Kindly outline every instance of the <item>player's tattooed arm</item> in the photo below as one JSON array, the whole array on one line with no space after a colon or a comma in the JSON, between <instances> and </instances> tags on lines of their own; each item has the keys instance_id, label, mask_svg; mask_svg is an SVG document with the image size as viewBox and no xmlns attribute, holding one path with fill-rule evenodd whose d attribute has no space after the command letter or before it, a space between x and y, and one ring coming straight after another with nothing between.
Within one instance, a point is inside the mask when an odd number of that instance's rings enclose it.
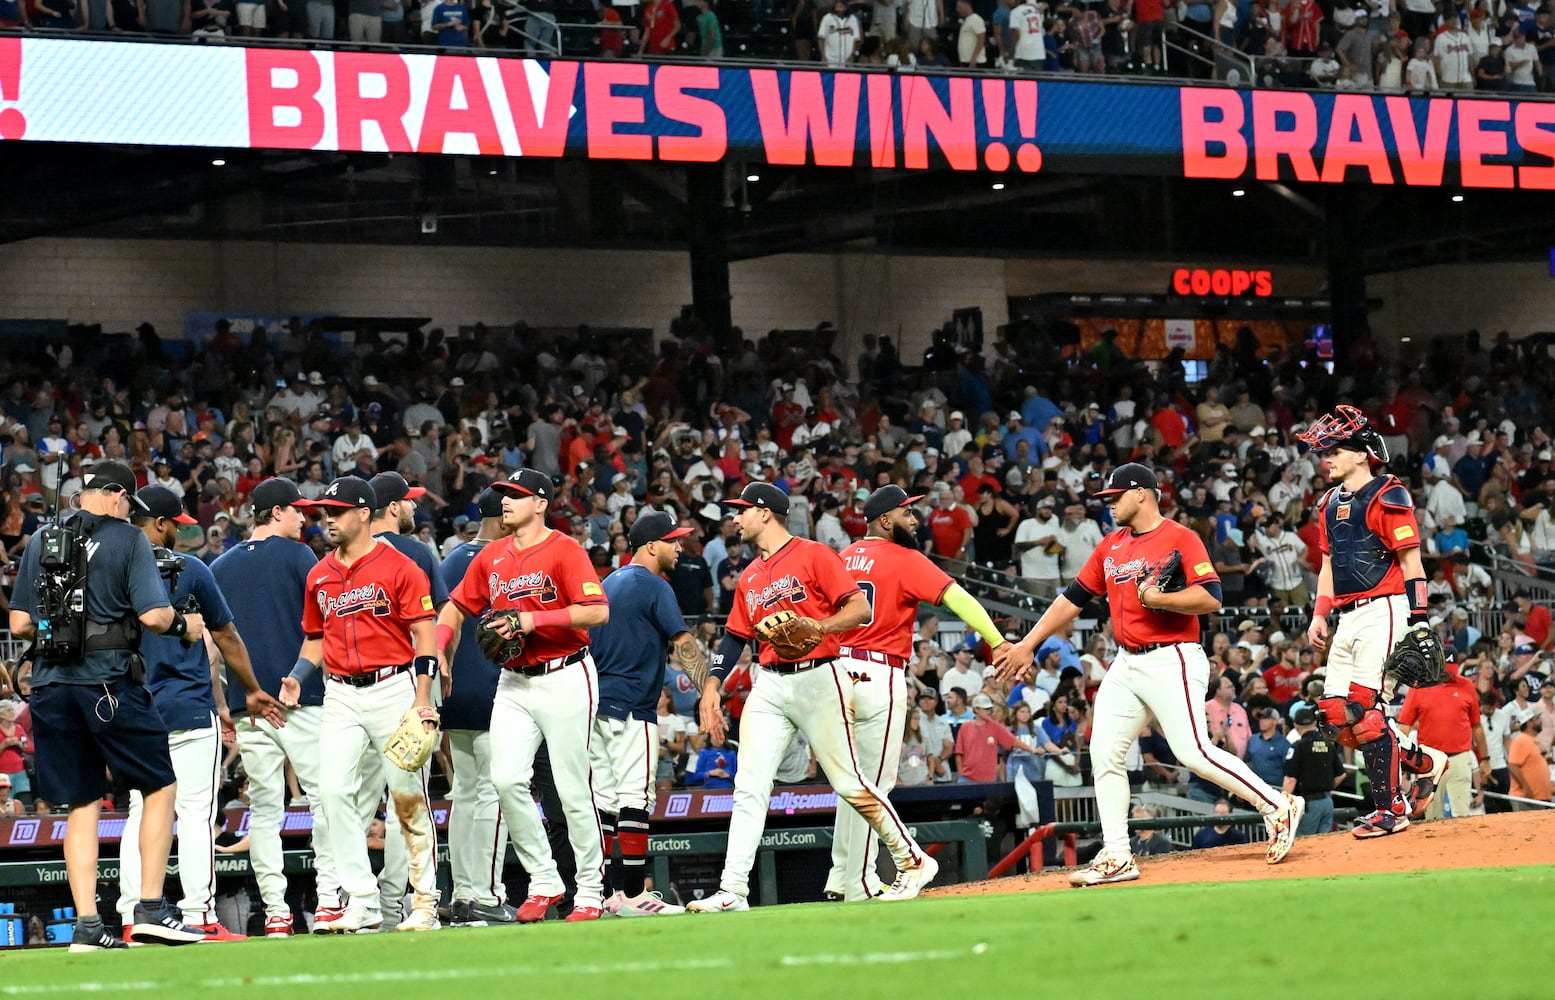
<instances>
[{"instance_id":1,"label":"player's tattooed arm","mask_svg":"<svg viewBox=\"0 0 1555 1000\"><path fill-rule=\"evenodd\" d=\"M709 670L709 661L705 651L690 632L682 632L672 640L674 661L693 683L697 690L701 690L708 676Z\"/></svg>"}]
</instances>

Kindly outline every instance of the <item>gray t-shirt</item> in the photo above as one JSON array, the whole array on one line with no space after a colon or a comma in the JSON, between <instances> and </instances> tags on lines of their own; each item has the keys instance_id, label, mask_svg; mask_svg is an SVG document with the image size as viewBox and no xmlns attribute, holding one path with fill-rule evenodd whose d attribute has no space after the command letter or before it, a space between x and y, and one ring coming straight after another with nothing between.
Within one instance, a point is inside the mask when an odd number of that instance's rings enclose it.
<instances>
[{"instance_id":1,"label":"gray t-shirt","mask_svg":"<svg viewBox=\"0 0 1555 1000\"><path fill-rule=\"evenodd\" d=\"M145 535L127 522L84 512L74 515L89 532L86 610L88 621L106 625L136 617L155 608L170 606L167 589L157 569L151 546ZM87 654L84 663L52 663L43 659L34 662L33 687L54 683L97 685L114 681L128 672L134 650L105 650ZM33 534L22 558L11 603L13 610L26 612L36 623L40 616L38 589L41 573L39 563L42 531Z\"/></svg>"},{"instance_id":2,"label":"gray t-shirt","mask_svg":"<svg viewBox=\"0 0 1555 1000\"><path fill-rule=\"evenodd\" d=\"M533 439L535 444L530 457L531 467L540 472L553 477L560 475L559 460L559 452L561 428L553 423L541 419L529 425L527 437Z\"/></svg>"}]
</instances>

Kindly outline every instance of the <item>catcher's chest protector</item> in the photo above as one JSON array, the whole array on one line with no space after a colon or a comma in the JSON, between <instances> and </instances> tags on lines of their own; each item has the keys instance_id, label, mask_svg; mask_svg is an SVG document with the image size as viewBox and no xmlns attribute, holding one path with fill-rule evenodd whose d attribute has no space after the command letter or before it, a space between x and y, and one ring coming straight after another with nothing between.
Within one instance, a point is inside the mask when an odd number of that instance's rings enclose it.
<instances>
[{"instance_id":1,"label":"catcher's chest protector","mask_svg":"<svg viewBox=\"0 0 1555 1000\"><path fill-rule=\"evenodd\" d=\"M1353 494L1337 488L1328 493L1323 514L1329 547L1335 597L1342 600L1346 595L1363 594L1380 585L1396 558L1368 523L1368 511L1384 488L1395 482L1390 476L1378 476Z\"/></svg>"}]
</instances>

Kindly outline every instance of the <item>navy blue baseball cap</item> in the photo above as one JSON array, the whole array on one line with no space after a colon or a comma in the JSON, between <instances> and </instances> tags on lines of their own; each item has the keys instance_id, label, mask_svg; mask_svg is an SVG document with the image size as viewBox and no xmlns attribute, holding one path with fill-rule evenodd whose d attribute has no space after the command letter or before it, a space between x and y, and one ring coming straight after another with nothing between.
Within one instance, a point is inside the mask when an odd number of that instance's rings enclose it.
<instances>
[{"instance_id":1,"label":"navy blue baseball cap","mask_svg":"<svg viewBox=\"0 0 1555 1000\"><path fill-rule=\"evenodd\" d=\"M292 480L279 477L271 477L257 484L251 492L251 500L255 511L267 511L279 506L295 506L303 499L298 487Z\"/></svg>"},{"instance_id":2,"label":"navy blue baseball cap","mask_svg":"<svg viewBox=\"0 0 1555 1000\"><path fill-rule=\"evenodd\" d=\"M177 495L166 487L155 485L148 485L136 493L131 499L132 511L141 516L153 518L165 517L179 524L192 525L199 523L189 515Z\"/></svg>"},{"instance_id":3,"label":"navy blue baseball cap","mask_svg":"<svg viewBox=\"0 0 1555 1000\"><path fill-rule=\"evenodd\" d=\"M676 539L689 534L693 530L689 524L677 524L673 516L665 512L651 511L639 517L633 524L629 533L629 543L633 550L655 541Z\"/></svg>"},{"instance_id":4,"label":"navy blue baseball cap","mask_svg":"<svg viewBox=\"0 0 1555 1000\"><path fill-rule=\"evenodd\" d=\"M83 490L121 490L126 493L135 494L137 487L137 480L132 470L124 463L112 460L100 460L93 465L90 472L86 472L83 476Z\"/></svg>"},{"instance_id":5,"label":"navy blue baseball cap","mask_svg":"<svg viewBox=\"0 0 1555 1000\"><path fill-rule=\"evenodd\" d=\"M489 488L479 494L476 501L480 518L498 518L503 514L501 493Z\"/></svg>"},{"instance_id":6,"label":"navy blue baseball cap","mask_svg":"<svg viewBox=\"0 0 1555 1000\"><path fill-rule=\"evenodd\" d=\"M321 508L344 509L354 508L372 510L377 506L377 498L370 483L358 477L348 476L334 479L319 498L311 501L300 501L295 505Z\"/></svg>"},{"instance_id":7,"label":"navy blue baseball cap","mask_svg":"<svg viewBox=\"0 0 1555 1000\"><path fill-rule=\"evenodd\" d=\"M1153 471L1139 463L1127 463L1116 468L1108 479L1105 488L1094 493L1099 498L1123 493L1136 488L1155 490L1159 489L1158 481Z\"/></svg>"},{"instance_id":8,"label":"navy blue baseball cap","mask_svg":"<svg viewBox=\"0 0 1555 1000\"><path fill-rule=\"evenodd\" d=\"M418 499L425 495L426 491L424 487L410 485L401 474L395 471L389 471L375 475L369 483L376 500L375 507L380 509L386 507L390 503L407 499Z\"/></svg>"},{"instance_id":9,"label":"navy blue baseball cap","mask_svg":"<svg viewBox=\"0 0 1555 1000\"><path fill-rule=\"evenodd\" d=\"M550 477L534 469L523 468L514 473L506 480L499 480L491 484L491 489L513 493L522 496L532 496L548 500L554 498L554 485Z\"/></svg>"},{"instance_id":10,"label":"navy blue baseball cap","mask_svg":"<svg viewBox=\"0 0 1555 1000\"><path fill-rule=\"evenodd\" d=\"M789 496L771 483L756 481L746 485L742 491L739 498L726 501L729 506L742 507L758 507L768 509L778 515L787 516L789 509Z\"/></svg>"},{"instance_id":11,"label":"navy blue baseball cap","mask_svg":"<svg viewBox=\"0 0 1555 1000\"><path fill-rule=\"evenodd\" d=\"M880 488L869 495L862 508L862 512L867 520L872 521L892 510L911 505L923 499L923 495L911 496L899 486L892 484Z\"/></svg>"}]
</instances>

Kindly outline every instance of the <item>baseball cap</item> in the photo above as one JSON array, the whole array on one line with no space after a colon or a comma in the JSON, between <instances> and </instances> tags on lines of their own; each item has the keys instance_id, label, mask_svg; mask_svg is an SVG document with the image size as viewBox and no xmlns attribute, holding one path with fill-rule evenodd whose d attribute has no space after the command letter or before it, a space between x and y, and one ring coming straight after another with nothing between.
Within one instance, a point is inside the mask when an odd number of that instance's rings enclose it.
<instances>
[{"instance_id":1,"label":"baseball cap","mask_svg":"<svg viewBox=\"0 0 1555 1000\"><path fill-rule=\"evenodd\" d=\"M862 512L867 520L872 521L890 511L916 503L922 499L922 495L910 496L899 486L893 484L882 487L870 494L863 505Z\"/></svg>"},{"instance_id":2,"label":"baseball cap","mask_svg":"<svg viewBox=\"0 0 1555 1000\"><path fill-rule=\"evenodd\" d=\"M127 465L121 462L112 460L103 460L97 462L89 473L83 475L83 490L92 490L119 489L126 493L134 494L137 487L135 475Z\"/></svg>"},{"instance_id":3,"label":"baseball cap","mask_svg":"<svg viewBox=\"0 0 1555 1000\"><path fill-rule=\"evenodd\" d=\"M332 481L321 496L314 500L300 502L298 506L320 507L338 509L373 509L376 505L376 496L371 484L357 476L339 477Z\"/></svg>"},{"instance_id":4,"label":"baseball cap","mask_svg":"<svg viewBox=\"0 0 1555 1000\"><path fill-rule=\"evenodd\" d=\"M633 524L629 532L629 543L634 550L652 542L662 540L668 541L688 535L692 529L689 524L678 524L672 514L654 511L642 515Z\"/></svg>"},{"instance_id":5,"label":"baseball cap","mask_svg":"<svg viewBox=\"0 0 1555 1000\"><path fill-rule=\"evenodd\" d=\"M1251 429L1248 433L1249 437L1257 437L1266 436L1267 432L1263 426L1259 425Z\"/></svg>"},{"instance_id":6,"label":"baseball cap","mask_svg":"<svg viewBox=\"0 0 1555 1000\"><path fill-rule=\"evenodd\" d=\"M480 518L494 518L502 516L502 497L500 493L489 488L482 491L476 498L476 502Z\"/></svg>"},{"instance_id":7,"label":"baseball cap","mask_svg":"<svg viewBox=\"0 0 1555 1000\"><path fill-rule=\"evenodd\" d=\"M983 668L982 672L982 676L985 680L997 674L999 668L996 665L990 664Z\"/></svg>"},{"instance_id":8,"label":"baseball cap","mask_svg":"<svg viewBox=\"0 0 1555 1000\"><path fill-rule=\"evenodd\" d=\"M389 471L374 476L369 484L376 499L375 508L383 508L392 502L408 499L417 499L425 495L426 491L423 487L409 485L399 472Z\"/></svg>"},{"instance_id":9,"label":"baseball cap","mask_svg":"<svg viewBox=\"0 0 1555 1000\"><path fill-rule=\"evenodd\" d=\"M298 486L291 480L273 476L257 484L251 493L251 500L255 511L269 510L279 506L290 506L298 504L302 499Z\"/></svg>"},{"instance_id":10,"label":"baseball cap","mask_svg":"<svg viewBox=\"0 0 1555 1000\"><path fill-rule=\"evenodd\" d=\"M723 510L720 504L714 502L710 502L703 505L698 511L698 515L703 518L710 521L719 521L723 518L724 514Z\"/></svg>"},{"instance_id":11,"label":"baseball cap","mask_svg":"<svg viewBox=\"0 0 1555 1000\"><path fill-rule=\"evenodd\" d=\"M554 486L550 478L543 473L530 468L523 468L515 472L506 480L500 480L491 484L492 489L510 492L518 495L539 497L548 501L554 497Z\"/></svg>"},{"instance_id":12,"label":"baseball cap","mask_svg":"<svg viewBox=\"0 0 1555 1000\"><path fill-rule=\"evenodd\" d=\"M1301 726L1308 726L1316 724L1316 717L1312 709L1304 707L1299 709L1294 713L1293 720L1296 725Z\"/></svg>"},{"instance_id":13,"label":"baseball cap","mask_svg":"<svg viewBox=\"0 0 1555 1000\"><path fill-rule=\"evenodd\" d=\"M1137 463L1126 463L1114 470L1108 479L1105 488L1094 494L1101 497L1119 494L1135 488L1158 489L1158 482L1154 472L1147 467Z\"/></svg>"},{"instance_id":14,"label":"baseball cap","mask_svg":"<svg viewBox=\"0 0 1555 1000\"><path fill-rule=\"evenodd\" d=\"M994 703L988 695L980 693L972 699L972 708L990 709L994 708Z\"/></svg>"},{"instance_id":15,"label":"baseball cap","mask_svg":"<svg viewBox=\"0 0 1555 1000\"><path fill-rule=\"evenodd\" d=\"M0 773L0 787L4 787L8 788L12 787L12 781L8 774Z\"/></svg>"},{"instance_id":16,"label":"baseball cap","mask_svg":"<svg viewBox=\"0 0 1555 1000\"><path fill-rule=\"evenodd\" d=\"M925 687L918 692L917 700L921 701L927 699L937 702L938 696L932 689Z\"/></svg>"},{"instance_id":17,"label":"baseball cap","mask_svg":"<svg viewBox=\"0 0 1555 1000\"><path fill-rule=\"evenodd\" d=\"M1237 629L1238 633L1240 634L1250 630L1254 630L1259 627L1256 622L1250 619L1244 619L1238 624Z\"/></svg>"},{"instance_id":18,"label":"baseball cap","mask_svg":"<svg viewBox=\"0 0 1555 1000\"><path fill-rule=\"evenodd\" d=\"M156 485L151 485L141 489L132 499L132 511L151 518L166 517L178 524L193 525L199 523L188 514L179 498L168 488Z\"/></svg>"},{"instance_id":19,"label":"baseball cap","mask_svg":"<svg viewBox=\"0 0 1555 1000\"><path fill-rule=\"evenodd\" d=\"M960 420L965 422L964 412L957 410L950 413L948 417L949 420Z\"/></svg>"},{"instance_id":20,"label":"baseball cap","mask_svg":"<svg viewBox=\"0 0 1555 1000\"><path fill-rule=\"evenodd\" d=\"M760 482L753 482L746 485L739 498L727 501L728 505L743 507L758 507L768 509L776 514L786 516L789 510L789 496L770 483Z\"/></svg>"},{"instance_id":21,"label":"baseball cap","mask_svg":"<svg viewBox=\"0 0 1555 1000\"><path fill-rule=\"evenodd\" d=\"M1515 714L1513 722L1514 728L1520 728L1528 722L1541 715L1541 711L1535 704L1531 704Z\"/></svg>"}]
</instances>

